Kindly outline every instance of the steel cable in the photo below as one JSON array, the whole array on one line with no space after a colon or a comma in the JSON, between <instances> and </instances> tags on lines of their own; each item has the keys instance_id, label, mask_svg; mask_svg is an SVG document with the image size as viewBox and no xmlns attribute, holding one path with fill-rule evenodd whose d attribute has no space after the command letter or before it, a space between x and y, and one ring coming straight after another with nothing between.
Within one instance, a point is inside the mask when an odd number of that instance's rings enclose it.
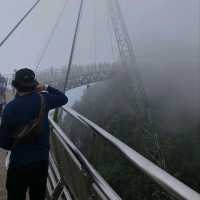
<instances>
[{"instance_id":1,"label":"steel cable","mask_svg":"<svg viewBox=\"0 0 200 200\"><path fill-rule=\"evenodd\" d=\"M13 28L6 36L0 43L0 47L2 47L5 43L16 30L21 24L28 16L34 9L39 3L41 0L38 0L26 13L20 20Z\"/></svg>"},{"instance_id":2,"label":"steel cable","mask_svg":"<svg viewBox=\"0 0 200 200\"><path fill-rule=\"evenodd\" d=\"M49 37L42 51L41 50L41 55L39 57L38 61L36 63L35 71L37 72L38 69L46 53L53 38L55 34L56 30L59 25L64 13L68 1L66 0L65 0L64 5L56 21L56 22L53 27Z\"/></svg>"},{"instance_id":3,"label":"steel cable","mask_svg":"<svg viewBox=\"0 0 200 200\"><path fill-rule=\"evenodd\" d=\"M82 15L83 5L84 1L82 0L81 0L76 23L74 35L72 43L71 50L68 62L66 64L67 70L64 82L63 88L63 92L65 93L69 79L69 75L71 70L72 63L74 56L75 49L77 40L77 38L79 30L80 23ZM54 115L54 120L57 121L58 121L59 115L59 111L60 110L56 109Z\"/></svg>"},{"instance_id":4,"label":"steel cable","mask_svg":"<svg viewBox=\"0 0 200 200\"><path fill-rule=\"evenodd\" d=\"M66 76L63 89L64 93L67 87L69 76L71 69L73 59L76 45L77 38L79 30L79 27L81 19L82 14L83 6L84 1L82 0L81 0L79 9L78 16L76 24L75 31L72 44L71 51L68 63L68 67L67 69Z\"/></svg>"}]
</instances>

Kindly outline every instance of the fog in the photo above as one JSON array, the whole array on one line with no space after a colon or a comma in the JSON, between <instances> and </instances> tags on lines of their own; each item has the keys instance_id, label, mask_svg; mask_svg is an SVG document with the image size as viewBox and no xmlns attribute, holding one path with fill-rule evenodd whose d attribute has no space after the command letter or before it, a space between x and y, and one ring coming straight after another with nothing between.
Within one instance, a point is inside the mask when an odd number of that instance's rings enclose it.
<instances>
[{"instance_id":1,"label":"fog","mask_svg":"<svg viewBox=\"0 0 200 200\"><path fill-rule=\"evenodd\" d=\"M68 106L73 106L73 108L87 117L143 155L157 164L185 183L199 192L200 175L199 177L200 161L199 153L200 149L199 131L200 127L200 46L200 0L119 0L124 18L133 46L136 61L132 66L139 69L151 112L152 122L149 117L143 95L137 89L135 79L131 79L131 69L119 64L120 58L114 32L107 7L106 0L84 0L84 6L72 66L80 67L91 66L114 66L124 68L123 73L116 73L111 79L82 87L68 92L70 100ZM59 118L58 122L70 138L85 155L98 171L124 199L147 199L151 200L170 199L158 197L165 194L151 184L144 174L139 174L133 167L121 160L121 156L115 155L114 151L87 129L85 129L68 115ZM7 74L13 73L14 69L18 69L25 66L34 69L58 16L66 0L59 0L55 1L43 0L34 11L0 49L0 73ZM68 63L80 0L67 0L67 7L60 23L39 67L40 82L48 80L53 83L58 77L65 77L63 70L57 70ZM33 4L36 0L2 0L0 10L0 42L9 31ZM77 190L81 200L83 196L81 192L82 187L86 188L83 181L74 179L77 175L66 154L61 145L55 143L53 149L57 149L56 158L64 175L65 181L80 187L69 187ZM158 153L166 160L166 167L161 164L161 158ZM59 78L63 90L63 79ZM154 159L150 154L155 152ZM56 143L56 138L51 141ZM55 72L59 72L59 76Z\"/></svg>"},{"instance_id":2,"label":"fog","mask_svg":"<svg viewBox=\"0 0 200 200\"><path fill-rule=\"evenodd\" d=\"M161 68L167 65L173 68L175 63L187 63L190 65L196 62L196 69L199 65L199 0L177 0L173 1L163 0L137 0L133 1L129 0L120 1L120 2L125 19L134 47L138 63L154 63ZM50 2L46 0L41 3L0 50L0 60L1 72L8 73L12 72L14 68L19 68L23 66L28 66L33 67L37 60L59 13L63 6L64 0L59 0L55 2ZM107 19L106 1L99 1L85 0L85 2L79 36L75 56L75 62L86 63L93 61L95 59L100 62L112 59L111 46L108 40L113 40L114 50L116 46L110 25ZM75 19L80 0L73 1L68 1L66 11L53 39L42 63L40 68L47 68L50 66L60 66L64 64L68 58L71 45ZM4 0L0 9L0 22L1 26L0 39L3 39L6 34L34 2L31 0L27 1L23 0L19 3L17 0L7 1Z\"/></svg>"},{"instance_id":3,"label":"fog","mask_svg":"<svg viewBox=\"0 0 200 200\"><path fill-rule=\"evenodd\" d=\"M124 17L132 42L136 57L137 67L142 75L143 82L149 98L154 99L162 98L162 103L164 103L164 98L168 103L166 110L179 110L181 114L183 109L191 112L193 117L197 118L199 111L199 90L200 76L199 55L200 51L199 40L200 33L199 24L199 10L200 8L198 0L176 0L172 1L164 0L125 0L119 1L121 6ZM32 67L34 69L42 50L49 36L51 30L64 4L64 0L60 0L56 2L50 2L46 0L41 3L0 50L0 68L2 73L11 73L15 69L26 66ZM96 63L111 62L119 57L116 43L107 8L106 0L100 1L85 0L73 64L85 65L89 63ZM51 67L60 67L67 63L69 58L75 22L80 1L76 0L74 1L68 1L66 11L62 19L56 32L55 36L51 42L39 69L40 70ZM4 1L1 8L0 17L1 28L0 39L3 39L6 34L35 1L20 1L20 5L16 0L11 1ZM169 119L173 121L173 117L169 115Z\"/></svg>"}]
</instances>

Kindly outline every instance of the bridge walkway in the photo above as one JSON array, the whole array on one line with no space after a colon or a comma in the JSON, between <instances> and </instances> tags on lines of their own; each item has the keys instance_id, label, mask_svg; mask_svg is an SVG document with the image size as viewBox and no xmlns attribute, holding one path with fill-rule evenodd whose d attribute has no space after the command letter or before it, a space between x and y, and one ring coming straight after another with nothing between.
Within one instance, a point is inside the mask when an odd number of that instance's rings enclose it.
<instances>
[{"instance_id":1,"label":"bridge walkway","mask_svg":"<svg viewBox=\"0 0 200 200\"><path fill-rule=\"evenodd\" d=\"M0 150L0 200L6 200L7 195L6 192L5 182L6 178L6 170L5 165L6 151L5 151L1 149ZM9 90L7 90L6 95L6 101L9 102L12 98L12 92Z\"/></svg>"},{"instance_id":2,"label":"bridge walkway","mask_svg":"<svg viewBox=\"0 0 200 200\"><path fill-rule=\"evenodd\" d=\"M5 151L1 149L0 150L0 200L6 200L7 196L5 181L6 183L6 170L5 165L6 151ZM7 90L6 93L6 102L8 102L12 99L13 95L12 91L11 90Z\"/></svg>"},{"instance_id":3,"label":"bridge walkway","mask_svg":"<svg viewBox=\"0 0 200 200\"><path fill-rule=\"evenodd\" d=\"M6 196L7 198L6 193L5 185L6 175L6 171L5 167L4 162L6 155L5 151L1 150L0 153L0 200L6 200Z\"/></svg>"}]
</instances>

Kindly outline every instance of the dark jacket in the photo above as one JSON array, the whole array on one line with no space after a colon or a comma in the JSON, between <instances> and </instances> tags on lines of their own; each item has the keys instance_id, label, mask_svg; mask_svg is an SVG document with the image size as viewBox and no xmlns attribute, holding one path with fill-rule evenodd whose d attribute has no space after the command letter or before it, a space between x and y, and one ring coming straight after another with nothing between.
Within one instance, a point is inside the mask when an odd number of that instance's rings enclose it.
<instances>
[{"instance_id":1,"label":"dark jacket","mask_svg":"<svg viewBox=\"0 0 200 200\"><path fill-rule=\"evenodd\" d=\"M16 145L13 149L11 149L13 144L13 135L16 129L29 123L33 120L38 117L41 105L41 100L40 95L36 92L23 96L16 96L14 100L9 103L5 108L2 118L2 121L0 129L0 147L7 150L11 150L10 167L14 167L23 166L35 162L43 160L48 160L49 156L49 131L48 112L52 109L59 107L67 103L68 99L63 93L51 87L48 87L47 92L41 92L44 97L46 108L45 116L42 123L41 133L37 137L32 143L25 143Z\"/></svg>"}]
</instances>

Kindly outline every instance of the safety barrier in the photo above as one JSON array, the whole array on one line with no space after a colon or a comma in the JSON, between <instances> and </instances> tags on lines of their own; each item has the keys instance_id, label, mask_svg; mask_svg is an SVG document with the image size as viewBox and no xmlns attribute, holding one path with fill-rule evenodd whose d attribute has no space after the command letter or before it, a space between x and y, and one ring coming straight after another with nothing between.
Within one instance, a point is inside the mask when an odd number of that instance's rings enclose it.
<instances>
[{"instance_id":1,"label":"safety barrier","mask_svg":"<svg viewBox=\"0 0 200 200\"><path fill-rule=\"evenodd\" d=\"M47 195L48 193L47 199L56 200L56 199L61 200L59 199L66 200L73 200L70 193L67 188L67 187L62 184L61 178L57 166L56 168L55 160L50 153L50 164L48 173L49 175L47 181Z\"/></svg>"},{"instance_id":2,"label":"safety barrier","mask_svg":"<svg viewBox=\"0 0 200 200\"><path fill-rule=\"evenodd\" d=\"M193 190L189 187L172 176L149 160L132 149L127 145L94 123L72 109L67 107L63 107L63 111L67 113L77 120L83 125L98 135L103 138L118 150L122 153L122 155L132 163L134 167L136 167L143 172L148 176L156 183L160 186L170 195L177 199L184 200L200 200L200 194ZM99 199L116 200L121 199L106 182L91 165L83 155L70 140L63 131L54 121L50 114L49 120L53 128L53 132L67 151L67 152L71 154L82 169L92 180L92 184L93 188L98 195L103 197Z\"/></svg>"},{"instance_id":3,"label":"safety barrier","mask_svg":"<svg viewBox=\"0 0 200 200\"><path fill-rule=\"evenodd\" d=\"M92 166L84 156L78 149L69 139L63 131L54 121L50 116L49 120L52 127L52 132L63 146L64 148L70 155L73 161L78 167L84 176L89 178L90 179L89 183L91 187L90 189L94 191L89 194L90 195L90 199L113 200L121 200L121 199L118 195L108 184L99 174ZM54 191L56 187L56 183L54 183ZM51 192L51 197L53 193L54 192ZM51 177L51 171L49 174L50 174Z\"/></svg>"}]
</instances>

